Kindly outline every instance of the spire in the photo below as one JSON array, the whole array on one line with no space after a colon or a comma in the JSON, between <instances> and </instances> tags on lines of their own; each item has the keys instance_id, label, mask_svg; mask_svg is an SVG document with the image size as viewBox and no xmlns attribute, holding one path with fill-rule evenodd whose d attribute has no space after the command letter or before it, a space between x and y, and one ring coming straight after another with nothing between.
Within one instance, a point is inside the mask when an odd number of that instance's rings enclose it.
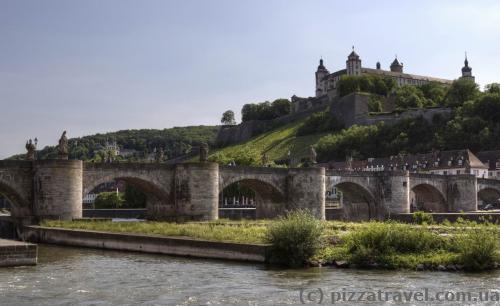
<instances>
[{"instance_id":1,"label":"spire","mask_svg":"<svg viewBox=\"0 0 500 306\"><path fill-rule=\"evenodd\" d=\"M472 72L472 68L469 65L468 59L467 56L467 52L465 52L464 68L463 66L462 71L462 77L471 77L472 75L471 70Z\"/></svg>"},{"instance_id":2,"label":"spire","mask_svg":"<svg viewBox=\"0 0 500 306\"><path fill-rule=\"evenodd\" d=\"M355 60L359 59L359 55L355 52L354 44L352 47L352 52L349 54L348 59L357 59Z\"/></svg>"},{"instance_id":3,"label":"spire","mask_svg":"<svg viewBox=\"0 0 500 306\"><path fill-rule=\"evenodd\" d=\"M318 72L321 71L328 73L328 71L324 65L324 62L321 56L319 62L319 67L318 65L317 70Z\"/></svg>"}]
</instances>

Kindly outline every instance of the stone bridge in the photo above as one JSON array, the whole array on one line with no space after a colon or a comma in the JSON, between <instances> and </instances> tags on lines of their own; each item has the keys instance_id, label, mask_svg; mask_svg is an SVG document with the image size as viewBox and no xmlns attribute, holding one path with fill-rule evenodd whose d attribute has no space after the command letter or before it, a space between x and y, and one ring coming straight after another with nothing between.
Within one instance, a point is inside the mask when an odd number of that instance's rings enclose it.
<instances>
[{"instance_id":1,"label":"stone bridge","mask_svg":"<svg viewBox=\"0 0 500 306\"><path fill-rule=\"evenodd\" d=\"M448 176L424 174L410 174L406 172L373 172L327 171L323 168L288 168L229 167L211 163L186 163L173 165L150 163L86 163L76 160L40 160L36 161L0 161L0 193L7 197L13 205L11 212L13 217L34 222L45 218L65 220L82 217L82 197L103 183L119 179L139 188L147 195L147 212L150 219L179 221L196 220L212 220L218 218L219 199L223 196L225 188L235 183L248 187L256 192L257 218L272 218L286 211L300 208L309 210L318 218L325 218L325 195L335 189L341 191L343 205L336 208L336 213L347 219L381 219L393 214L410 212L412 208L441 212L473 211L477 209L477 199L500 199L500 181L477 179L471 175Z\"/></svg>"}]
</instances>

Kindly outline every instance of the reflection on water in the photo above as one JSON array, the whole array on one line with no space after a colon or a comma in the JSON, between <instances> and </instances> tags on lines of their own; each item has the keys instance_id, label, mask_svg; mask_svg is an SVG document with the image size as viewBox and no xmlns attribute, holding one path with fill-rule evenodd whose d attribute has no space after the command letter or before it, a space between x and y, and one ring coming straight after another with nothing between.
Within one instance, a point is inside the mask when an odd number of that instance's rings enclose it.
<instances>
[{"instance_id":1,"label":"reflection on water","mask_svg":"<svg viewBox=\"0 0 500 306\"><path fill-rule=\"evenodd\" d=\"M286 270L268 269L263 265L195 259L188 259L165 256L41 245L39 251L39 265L34 267L0 268L0 305L7 305L210 305L300 305L299 292L300 288L322 288L326 290L338 290L344 288L359 290L417 290L427 287L430 291L451 290L485 290L498 288L500 283L500 272L475 274L434 272L337 270L339 269L320 268L297 270Z\"/></svg>"}]
</instances>

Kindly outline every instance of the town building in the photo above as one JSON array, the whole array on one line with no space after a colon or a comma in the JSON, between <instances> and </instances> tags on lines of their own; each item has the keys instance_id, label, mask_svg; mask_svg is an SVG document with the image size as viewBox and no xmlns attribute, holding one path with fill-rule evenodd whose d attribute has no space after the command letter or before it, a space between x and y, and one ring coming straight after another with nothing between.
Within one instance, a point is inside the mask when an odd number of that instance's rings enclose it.
<instances>
[{"instance_id":1,"label":"town building","mask_svg":"<svg viewBox=\"0 0 500 306\"><path fill-rule=\"evenodd\" d=\"M493 150L491 151L482 151L477 153L477 156L482 163L488 167L488 178L500 179L500 150Z\"/></svg>"},{"instance_id":2,"label":"town building","mask_svg":"<svg viewBox=\"0 0 500 306\"><path fill-rule=\"evenodd\" d=\"M379 158L370 158L366 160L359 160L336 162L331 162L326 165L329 169L356 171L407 171L415 173L424 173L444 175L449 175L472 174L480 178L488 178L489 174L488 167L475 155L469 150L452 150L448 151L435 151L423 154L402 154L394 156Z\"/></svg>"}]
</instances>

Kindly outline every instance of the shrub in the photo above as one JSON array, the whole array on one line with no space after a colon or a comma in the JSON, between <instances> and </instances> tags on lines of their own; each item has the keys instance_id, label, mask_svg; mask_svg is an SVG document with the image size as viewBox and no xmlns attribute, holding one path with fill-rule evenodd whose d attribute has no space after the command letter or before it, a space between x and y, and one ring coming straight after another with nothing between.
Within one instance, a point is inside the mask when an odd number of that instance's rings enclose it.
<instances>
[{"instance_id":1,"label":"shrub","mask_svg":"<svg viewBox=\"0 0 500 306\"><path fill-rule=\"evenodd\" d=\"M308 210L297 210L296 211L288 212L285 216L280 218L274 223L270 227L267 234L266 240L272 244L270 252L270 263L285 265L292 267L299 267L304 265L308 259L314 255L321 247L321 238L323 231L323 223L315 218Z\"/></svg>"},{"instance_id":2,"label":"shrub","mask_svg":"<svg viewBox=\"0 0 500 306\"><path fill-rule=\"evenodd\" d=\"M468 233L460 235L456 240L456 248L459 253L459 258L461 262L465 267L465 269L477 271L486 269L495 263L496 255L496 239L498 238L495 232L484 226L479 227L471 230Z\"/></svg>"},{"instance_id":3,"label":"shrub","mask_svg":"<svg viewBox=\"0 0 500 306\"><path fill-rule=\"evenodd\" d=\"M414 223L419 224L433 224L434 220L433 221L433 217L431 214L421 211L415 211L417 212L413 213L413 219Z\"/></svg>"},{"instance_id":4,"label":"shrub","mask_svg":"<svg viewBox=\"0 0 500 306\"><path fill-rule=\"evenodd\" d=\"M95 200L95 208L97 209L101 209L120 208L123 204L124 202L122 193L112 192L103 192L98 194Z\"/></svg>"},{"instance_id":5,"label":"shrub","mask_svg":"<svg viewBox=\"0 0 500 306\"><path fill-rule=\"evenodd\" d=\"M416 229L409 226L393 223L370 223L365 227L349 234L345 238L345 244L350 255L350 262L363 266L378 262L386 262L388 257L397 254L424 253L443 249L447 246L445 238L424 229Z\"/></svg>"}]
</instances>

